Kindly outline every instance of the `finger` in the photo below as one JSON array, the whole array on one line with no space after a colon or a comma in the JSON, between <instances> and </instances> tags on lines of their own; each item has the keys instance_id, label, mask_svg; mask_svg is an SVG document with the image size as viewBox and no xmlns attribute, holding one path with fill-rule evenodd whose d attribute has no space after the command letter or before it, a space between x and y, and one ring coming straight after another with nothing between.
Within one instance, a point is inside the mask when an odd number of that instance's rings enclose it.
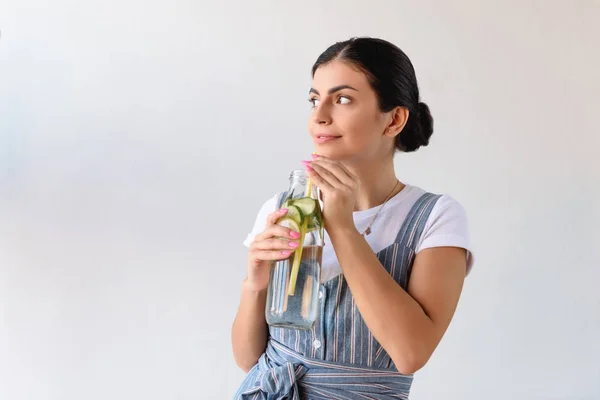
<instances>
[{"instance_id":1,"label":"finger","mask_svg":"<svg viewBox=\"0 0 600 400\"><path fill-rule=\"evenodd\" d=\"M278 225L269 225L263 232L259 234L255 237L254 241L260 241L274 237L278 237L296 239L300 237L299 233L289 228Z\"/></svg>"},{"instance_id":2,"label":"finger","mask_svg":"<svg viewBox=\"0 0 600 400\"><path fill-rule=\"evenodd\" d=\"M317 160L321 161L325 163L332 164L336 165L344 171L346 175L347 175L354 181L356 180L356 176L341 162L332 160L326 157L318 155L312 154L313 160Z\"/></svg>"},{"instance_id":3,"label":"finger","mask_svg":"<svg viewBox=\"0 0 600 400\"><path fill-rule=\"evenodd\" d=\"M252 252L251 257L256 260L265 261L277 261L287 259L293 252L289 250L280 251L282 250L272 250L270 251L256 250Z\"/></svg>"},{"instance_id":4,"label":"finger","mask_svg":"<svg viewBox=\"0 0 600 400\"><path fill-rule=\"evenodd\" d=\"M320 174L307 164L305 164L305 168L309 177L314 184L320 189L322 194L329 191L334 189L332 185L325 180Z\"/></svg>"},{"instance_id":5,"label":"finger","mask_svg":"<svg viewBox=\"0 0 600 400\"><path fill-rule=\"evenodd\" d=\"M279 219L287 214L288 210L286 208L282 208L270 214L269 215L267 219L267 227L276 224Z\"/></svg>"},{"instance_id":6,"label":"finger","mask_svg":"<svg viewBox=\"0 0 600 400\"><path fill-rule=\"evenodd\" d=\"M296 240L290 240L278 238L272 238L261 241L255 242L252 249L261 250L267 250L269 251L274 250L278 250L282 251L284 250L288 250L292 251L299 247L299 242Z\"/></svg>"},{"instance_id":7,"label":"finger","mask_svg":"<svg viewBox=\"0 0 600 400\"><path fill-rule=\"evenodd\" d=\"M343 166L341 163L334 161L323 159L319 159L312 162L311 165L313 168L317 167L321 167L336 178L340 183L348 187L354 187L355 181L352 176Z\"/></svg>"},{"instance_id":8,"label":"finger","mask_svg":"<svg viewBox=\"0 0 600 400\"><path fill-rule=\"evenodd\" d=\"M310 166L314 171L320 175L322 179L326 181L330 185L335 188L341 188L346 185L339 180L330 170L330 169L323 165L313 161Z\"/></svg>"}]
</instances>

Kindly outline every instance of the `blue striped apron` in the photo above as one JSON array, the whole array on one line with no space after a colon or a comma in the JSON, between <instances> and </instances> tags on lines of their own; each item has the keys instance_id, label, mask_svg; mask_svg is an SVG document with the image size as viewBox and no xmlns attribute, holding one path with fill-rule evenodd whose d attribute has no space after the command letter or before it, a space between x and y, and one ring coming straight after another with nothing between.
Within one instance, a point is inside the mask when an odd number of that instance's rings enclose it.
<instances>
[{"instance_id":1,"label":"blue striped apron","mask_svg":"<svg viewBox=\"0 0 600 400\"><path fill-rule=\"evenodd\" d=\"M284 400L329 399L360 400L369 399L408 399L413 376L399 373L389 355L375 339L363 320L343 274L320 285L319 298L319 316L311 331L269 327L270 336L267 348L257 364L248 374L235 396L234 400ZM431 211L440 196L425 192L417 201L409 212L393 244L378 252L377 256L383 266L401 287L406 290L415 256L415 249Z\"/></svg>"}]
</instances>

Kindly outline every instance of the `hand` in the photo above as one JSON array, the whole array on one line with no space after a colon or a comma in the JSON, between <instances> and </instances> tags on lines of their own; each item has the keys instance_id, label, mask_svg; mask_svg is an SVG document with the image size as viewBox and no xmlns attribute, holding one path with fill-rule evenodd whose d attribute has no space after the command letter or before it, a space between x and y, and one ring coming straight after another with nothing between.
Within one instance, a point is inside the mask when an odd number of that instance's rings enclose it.
<instances>
[{"instance_id":1,"label":"hand","mask_svg":"<svg viewBox=\"0 0 600 400\"><path fill-rule=\"evenodd\" d=\"M355 208L355 201L358 188L358 179L341 163L322 156L313 155L313 161L302 161L311 180L320 190L322 194L323 206L323 216L326 229L333 227L349 227L354 228L353 212Z\"/></svg>"},{"instance_id":2,"label":"hand","mask_svg":"<svg viewBox=\"0 0 600 400\"><path fill-rule=\"evenodd\" d=\"M246 284L248 288L254 291L260 291L264 290L268 287L271 264L275 261L287 259L291 254L299 245L300 234L293 230L276 224L281 217L285 216L288 211L287 209L281 209L270 214L267 220L267 225L264 231L256 236L250 247L248 257L248 276L246 280Z\"/></svg>"}]
</instances>

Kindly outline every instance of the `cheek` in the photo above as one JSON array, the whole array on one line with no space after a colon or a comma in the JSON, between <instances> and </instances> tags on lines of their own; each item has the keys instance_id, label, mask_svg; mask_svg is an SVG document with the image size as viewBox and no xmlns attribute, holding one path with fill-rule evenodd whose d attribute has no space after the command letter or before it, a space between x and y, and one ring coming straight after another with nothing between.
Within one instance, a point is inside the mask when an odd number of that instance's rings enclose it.
<instances>
[{"instance_id":1,"label":"cheek","mask_svg":"<svg viewBox=\"0 0 600 400\"><path fill-rule=\"evenodd\" d=\"M358 141L365 143L371 141L375 136L379 136L380 126L379 119L374 116L373 113L358 109L348 114L343 120L343 128L346 134L350 135Z\"/></svg>"}]
</instances>

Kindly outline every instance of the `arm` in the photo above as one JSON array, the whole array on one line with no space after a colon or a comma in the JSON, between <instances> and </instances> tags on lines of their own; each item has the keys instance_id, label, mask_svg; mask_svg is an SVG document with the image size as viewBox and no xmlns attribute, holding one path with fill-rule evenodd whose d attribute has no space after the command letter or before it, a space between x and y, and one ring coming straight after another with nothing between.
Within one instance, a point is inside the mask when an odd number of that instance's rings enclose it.
<instances>
[{"instance_id":1,"label":"arm","mask_svg":"<svg viewBox=\"0 0 600 400\"><path fill-rule=\"evenodd\" d=\"M466 272L466 250L454 247L442 247L426 249L418 253L415 259L409 284L408 292L402 289L383 267L366 241L354 227L342 226L329 231L331 241L346 279L363 319L377 340L389 354L399 371L405 374L411 374L424 366L437 346L450 323L458 302Z\"/></svg>"},{"instance_id":2,"label":"arm","mask_svg":"<svg viewBox=\"0 0 600 400\"><path fill-rule=\"evenodd\" d=\"M249 244L248 263L248 275L242 286L240 305L232 329L232 348L237 365L247 373L255 365L266 348L268 339L268 329L265 313L267 291L271 267L274 261L286 259L298 245L300 234L275 223L288 212L284 208L265 216L260 212L255 225L255 231L265 230L255 236ZM268 204L262 208L267 209Z\"/></svg>"},{"instance_id":3,"label":"arm","mask_svg":"<svg viewBox=\"0 0 600 400\"><path fill-rule=\"evenodd\" d=\"M465 250L459 247L436 247L420 251L415 258L407 292L401 288L383 267L362 235L356 230L352 216L358 185L357 179L343 164L317 155L312 162L306 160L305 165L309 175L321 190L324 198L324 222L339 262L362 317L374 336L387 352L400 372L410 374L421 368L431 356L447 328L456 308L466 273L467 259Z\"/></svg>"},{"instance_id":4,"label":"arm","mask_svg":"<svg viewBox=\"0 0 600 400\"><path fill-rule=\"evenodd\" d=\"M254 290L244 281L242 288L240 304L232 329L232 344L234 356L236 363L244 372L248 372L257 362L259 358L266 348L268 336L268 330L265 318L266 290L262 290L258 291Z\"/></svg>"}]
</instances>

